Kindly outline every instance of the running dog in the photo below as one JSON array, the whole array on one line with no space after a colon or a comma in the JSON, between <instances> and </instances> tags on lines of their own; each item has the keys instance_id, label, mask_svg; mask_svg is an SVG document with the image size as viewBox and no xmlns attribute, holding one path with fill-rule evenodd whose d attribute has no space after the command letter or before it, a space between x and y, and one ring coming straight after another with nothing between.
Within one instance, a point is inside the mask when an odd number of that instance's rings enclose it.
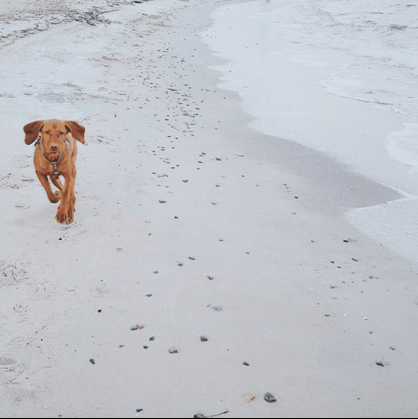
<instances>
[{"instance_id":1,"label":"running dog","mask_svg":"<svg viewBox=\"0 0 418 419\"><path fill-rule=\"evenodd\" d=\"M85 128L76 122L70 121L49 120L32 122L24 127L25 137L25 143L28 145L35 143L35 147L34 164L36 173L47 194L48 198L51 203L56 203L61 202L55 218L58 223L66 225L71 224L74 220L74 208L76 200L75 192L77 145L75 139L85 145ZM57 192L53 193L49 180L60 190ZM65 183L64 186L60 180L60 176L64 177Z\"/></svg>"}]
</instances>

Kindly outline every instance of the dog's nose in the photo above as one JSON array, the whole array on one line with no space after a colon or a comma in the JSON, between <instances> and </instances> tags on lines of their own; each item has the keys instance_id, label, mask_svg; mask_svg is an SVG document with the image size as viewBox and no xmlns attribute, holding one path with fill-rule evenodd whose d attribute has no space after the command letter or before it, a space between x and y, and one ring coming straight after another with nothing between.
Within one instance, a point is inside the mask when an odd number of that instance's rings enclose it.
<instances>
[{"instance_id":1,"label":"dog's nose","mask_svg":"<svg viewBox=\"0 0 418 419\"><path fill-rule=\"evenodd\" d=\"M58 145L56 144L52 144L51 147L51 151L54 152L58 151Z\"/></svg>"}]
</instances>

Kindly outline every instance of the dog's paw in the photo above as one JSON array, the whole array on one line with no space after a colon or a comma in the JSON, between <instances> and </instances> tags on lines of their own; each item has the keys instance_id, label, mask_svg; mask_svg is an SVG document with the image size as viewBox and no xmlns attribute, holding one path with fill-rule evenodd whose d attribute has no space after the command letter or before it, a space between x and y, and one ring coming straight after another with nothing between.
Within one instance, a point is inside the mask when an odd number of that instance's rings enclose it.
<instances>
[{"instance_id":1,"label":"dog's paw","mask_svg":"<svg viewBox=\"0 0 418 419\"><path fill-rule=\"evenodd\" d=\"M60 206L60 208L57 213L55 218L58 223L61 224L67 225L73 223L74 219L74 216L72 210L70 215L70 211L62 211Z\"/></svg>"},{"instance_id":2,"label":"dog's paw","mask_svg":"<svg viewBox=\"0 0 418 419\"><path fill-rule=\"evenodd\" d=\"M53 195L49 196L49 199L51 203L55 204L59 202L62 198L62 193L60 192L55 192Z\"/></svg>"}]
</instances>

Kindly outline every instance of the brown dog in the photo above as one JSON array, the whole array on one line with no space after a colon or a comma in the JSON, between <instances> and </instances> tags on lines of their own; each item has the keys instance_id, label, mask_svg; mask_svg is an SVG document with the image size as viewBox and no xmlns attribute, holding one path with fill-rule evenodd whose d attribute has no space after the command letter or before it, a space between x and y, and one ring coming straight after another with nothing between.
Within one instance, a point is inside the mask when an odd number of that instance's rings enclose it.
<instances>
[{"instance_id":1,"label":"brown dog","mask_svg":"<svg viewBox=\"0 0 418 419\"><path fill-rule=\"evenodd\" d=\"M49 200L53 203L61 202L56 215L57 222L61 224L71 224L74 220L74 208L76 199L74 190L75 186L76 172L77 145L74 139L85 144L84 133L85 135L85 128L76 122L67 121L49 120L51 121L37 121L29 124L24 127L25 137L25 143L29 145L36 141L36 149L34 157L34 162L36 173L47 194ZM49 181L48 177L59 190L59 192L53 193ZM64 187L59 178L62 175L65 180Z\"/></svg>"}]
</instances>

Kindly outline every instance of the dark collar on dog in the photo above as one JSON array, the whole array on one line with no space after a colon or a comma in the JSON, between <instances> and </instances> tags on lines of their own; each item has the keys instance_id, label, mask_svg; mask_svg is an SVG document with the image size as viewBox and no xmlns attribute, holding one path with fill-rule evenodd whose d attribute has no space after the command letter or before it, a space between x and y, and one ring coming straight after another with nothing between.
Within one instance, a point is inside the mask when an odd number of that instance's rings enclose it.
<instances>
[{"instance_id":1,"label":"dark collar on dog","mask_svg":"<svg viewBox=\"0 0 418 419\"><path fill-rule=\"evenodd\" d=\"M59 179L59 175L60 175L58 168L59 163L61 162L65 155L67 150L67 145L68 141L66 138L65 142L65 146L63 150L57 160L51 162L43 153L40 144L42 139L41 135L37 140L35 145L36 149L41 155L44 160L48 163L54 166L54 175L56 179Z\"/></svg>"}]
</instances>

